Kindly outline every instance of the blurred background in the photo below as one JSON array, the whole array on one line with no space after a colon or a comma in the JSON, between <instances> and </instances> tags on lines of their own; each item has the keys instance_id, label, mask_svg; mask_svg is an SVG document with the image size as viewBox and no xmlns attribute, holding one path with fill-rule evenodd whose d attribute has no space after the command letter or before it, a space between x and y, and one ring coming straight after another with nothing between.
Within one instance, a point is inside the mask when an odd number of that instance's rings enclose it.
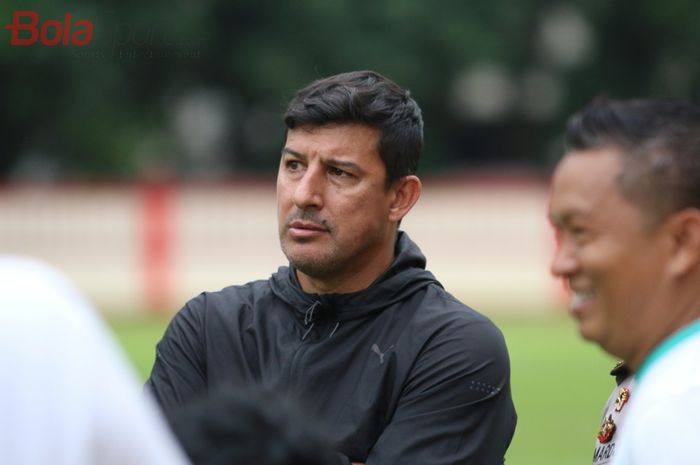
<instances>
[{"instance_id":1,"label":"blurred background","mask_svg":"<svg viewBox=\"0 0 700 465\"><path fill-rule=\"evenodd\" d=\"M314 79L353 69L376 69L410 90L424 110L427 146L419 170L426 182L425 196L404 227L424 248L436 273L456 293L476 306L538 310L557 306L557 288L546 272L552 241L545 219L547 174L562 152L561 133L565 117L597 96L696 96L700 77L700 6L692 0L567 2L540 0L424 3L416 0L279 2L236 0L121 2L2 1L0 23L11 24L16 11L35 12L40 40L30 46L11 45L11 29L0 29L0 251L41 255L68 272L107 312L169 311L198 291L266 275L283 261L275 234L273 182L284 133L281 115L294 92ZM81 30L86 19L93 24L92 40L84 46L70 44ZM53 47L42 43L60 36L63 40ZM63 27L42 27L53 20ZM18 37L32 38L26 29Z\"/></svg>"},{"instance_id":2,"label":"blurred background","mask_svg":"<svg viewBox=\"0 0 700 465\"><path fill-rule=\"evenodd\" d=\"M274 179L284 132L281 116L294 91L316 78L355 69L374 69L409 89L424 111L426 145L419 172L425 181L424 197L402 225L428 255L428 265L451 292L496 320L504 328L513 358L515 395L522 418L508 463L584 463L590 459L600 408L613 382L605 373L613 361L582 341L565 315L565 295L547 272L554 242L546 218L548 172L563 151L561 133L566 116L596 97L664 96L697 98L700 94L700 4L693 0L488 1L348 0L302 0L297 2L236 0L73 1L69 3L37 0L0 3L0 25L11 24L16 11L32 11L38 15L37 32L50 20L59 20L44 30L46 39L63 38L59 45L11 45L12 30L0 27L0 252L39 256L66 272L110 319L143 376L153 358L153 346L171 314L198 292L265 277L285 262L276 235ZM93 37L86 46L63 45L64 35L79 32L81 19L93 22Z\"/></svg>"}]
</instances>

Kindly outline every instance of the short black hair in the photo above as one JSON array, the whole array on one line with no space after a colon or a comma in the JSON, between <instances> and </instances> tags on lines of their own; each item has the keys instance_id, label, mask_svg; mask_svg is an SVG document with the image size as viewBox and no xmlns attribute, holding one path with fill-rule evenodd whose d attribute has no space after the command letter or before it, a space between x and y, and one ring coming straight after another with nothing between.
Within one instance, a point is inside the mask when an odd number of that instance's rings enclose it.
<instances>
[{"instance_id":1,"label":"short black hair","mask_svg":"<svg viewBox=\"0 0 700 465\"><path fill-rule=\"evenodd\" d=\"M700 209L700 105L689 101L670 99L646 99L614 100L598 98L568 119L566 130L567 151L613 147L619 150L623 157L622 167L616 179L621 192L626 198L648 213L657 222L672 213L690 207Z\"/></svg>"},{"instance_id":2,"label":"short black hair","mask_svg":"<svg viewBox=\"0 0 700 465\"><path fill-rule=\"evenodd\" d=\"M268 465L336 465L341 463L341 456L332 449L329 442L315 424L310 423L308 415L289 399L274 395L269 392L230 387L232 388L211 393L207 397L196 400L168 412L168 421L177 439L194 465L236 465L245 464Z\"/></svg>"},{"instance_id":3,"label":"short black hair","mask_svg":"<svg viewBox=\"0 0 700 465\"><path fill-rule=\"evenodd\" d=\"M423 125L421 109L408 92L389 79L373 71L355 71L340 74L317 80L298 91L289 104L284 117L287 130L307 126L317 127L332 124L355 123L365 124L380 131L378 151L387 171L385 183L387 187L402 177L416 173L423 144Z\"/></svg>"}]
</instances>

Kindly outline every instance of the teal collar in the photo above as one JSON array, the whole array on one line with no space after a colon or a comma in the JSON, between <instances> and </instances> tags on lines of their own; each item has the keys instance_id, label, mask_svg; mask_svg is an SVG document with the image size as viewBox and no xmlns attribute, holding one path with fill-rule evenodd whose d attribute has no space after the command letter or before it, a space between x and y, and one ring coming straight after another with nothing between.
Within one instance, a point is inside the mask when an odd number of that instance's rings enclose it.
<instances>
[{"instance_id":1,"label":"teal collar","mask_svg":"<svg viewBox=\"0 0 700 465\"><path fill-rule=\"evenodd\" d=\"M657 346L642 363L636 375L636 381L638 384L653 364L664 355L673 348L696 333L700 333L700 319L698 319L677 331L670 336Z\"/></svg>"}]
</instances>

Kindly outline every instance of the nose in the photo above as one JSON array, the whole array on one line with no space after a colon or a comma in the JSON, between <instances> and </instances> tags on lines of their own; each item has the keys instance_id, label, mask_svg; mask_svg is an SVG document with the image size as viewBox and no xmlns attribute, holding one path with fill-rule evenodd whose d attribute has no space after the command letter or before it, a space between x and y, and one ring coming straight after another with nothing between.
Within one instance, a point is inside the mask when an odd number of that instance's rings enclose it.
<instances>
[{"instance_id":1,"label":"nose","mask_svg":"<svg viewBox=\"0 0 700 465\"><path fill-rule=\"evenodd\" d=\"M294 204L300 209L321 209L323 206L323 188L322 179L320 175L319 170L309 167L298 180L294 189L293 198Z\"/></svg>"},{"instance_id":2,"label":"nose","mask_svg":"<svg viewBox=\"0 0 700 465\"><path fill-rule=\"evenodd\" d=\"M578 270L579 262L574 250L565 240L557 244L555 249L554 256L550 265L550 271L555 277L562 278L568 278Z\"/></svg>"}]
</instances>

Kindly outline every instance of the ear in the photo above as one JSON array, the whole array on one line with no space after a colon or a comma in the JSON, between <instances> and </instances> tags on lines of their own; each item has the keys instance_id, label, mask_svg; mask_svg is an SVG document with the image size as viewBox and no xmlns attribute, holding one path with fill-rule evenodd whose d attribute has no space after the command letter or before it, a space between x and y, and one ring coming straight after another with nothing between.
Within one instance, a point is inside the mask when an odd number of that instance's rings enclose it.
<instances>
[{"instance_id":1,"label":"ear","mask_svg":"<svg viewBox=\"0 0 700 465\"><path fill-rule=\"evenodd\" d=\"M669 266L669 270L674 277L679 278L689 274L696 269L700 269L700 210L693 208L688 208L674 214L668 219L667 230L671 243Z\"/></svg>"},{"instance_id":2,"label":"ear","mask_svg":"<svg viewBox=\"0 0 700 465\"><path fill-rule=\"evenodd\" d=\"M389 212L389 220L395 222L399 222L411 209L420 197L422 186L420 179L414 175L409 175L399 179L391 188L394 193L394 197L390 205Z\"/></svg>"}]
</instances>

